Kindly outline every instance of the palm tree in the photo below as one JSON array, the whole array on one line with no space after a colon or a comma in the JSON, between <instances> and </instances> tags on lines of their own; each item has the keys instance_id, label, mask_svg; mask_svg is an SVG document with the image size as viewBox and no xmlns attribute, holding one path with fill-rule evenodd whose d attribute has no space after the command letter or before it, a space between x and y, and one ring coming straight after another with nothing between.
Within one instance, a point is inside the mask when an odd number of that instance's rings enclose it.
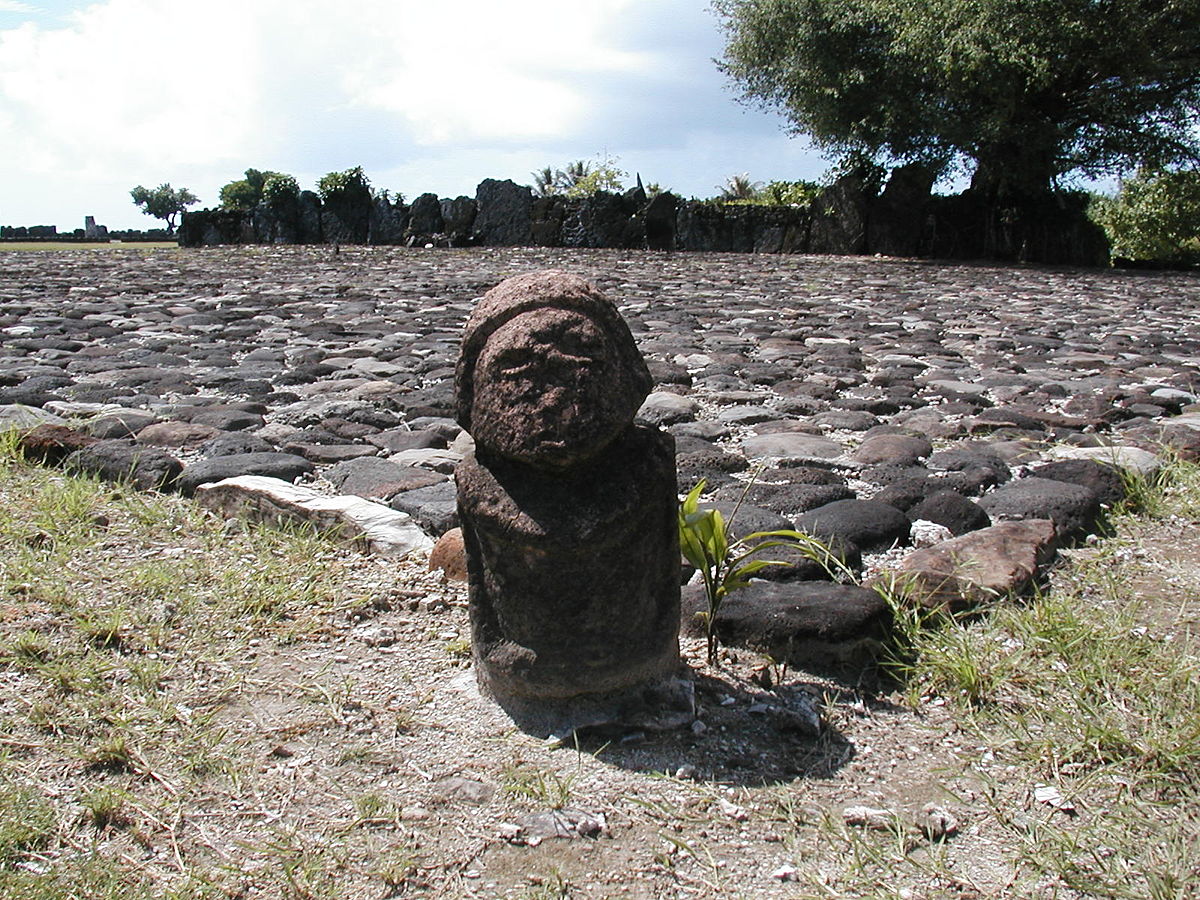
<instances>
[{"instance_id":1,"label":"palm tree","mask_svg":"<svg viewBox=\"0 0 1200 900\"><path fill-rule=\"evenodd\" d=\"M556 175L552 168L547 166L540 170L531 173L534 179L534 191L537 196L544 197L557 193L558 189L556 182Z\"/></svg>"},{"instance_id":2,"label":"palm tree","mask_svg":"<svg viewBox=\"0 0 1200 900\"><path fill-rule=\"evenodd\" d=\"M724 186L720 187L721 193L720 199L728 201L755 199L761 188L760 184L751 180L748 172L730 176L726 181Z\"/></svg>"}]
</instances>

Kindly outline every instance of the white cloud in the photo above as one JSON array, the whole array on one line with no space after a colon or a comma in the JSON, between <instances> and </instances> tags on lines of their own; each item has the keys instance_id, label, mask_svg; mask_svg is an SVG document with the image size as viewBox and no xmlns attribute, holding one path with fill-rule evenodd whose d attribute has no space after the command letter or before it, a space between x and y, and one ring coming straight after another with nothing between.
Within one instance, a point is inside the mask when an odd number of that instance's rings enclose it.
<instances>
[{"instance_id":1,"label":"white cloud","mask_svg":"<svg viewBox=\"0 0 1200 900\"><path fill-rule=\"evenodd\" d=\"M219 187L249 166L293 172L307 187L322 173L361 164L379 186L412 192L469 193L483 177L527 179L531 169L609 150L632 169L634 152L663 160L670 149L694 147L693 131L728 136L729 152L739 153L739 136L783 144L775 123L762 115L748 118L734 106L709 58L720 48L715 23L696 0L438 0L203 0L102 0L44 21L28 21L0 31L0 128L7 138L0 178L0 220L14 224L77 220L87 211L113 224L144 225L126 194L136 183L186 185L211 204ZM0 11L26 7L18 0L0 0ZM678 183L669 172L650 177ZM749 165L725 164L731 172Z\"/></svg>"},{"instance_id":2,"label":"white cloud","mask_svg":"<svg viewBox=\"0 0 1200 900\"><path fill-rule=\"evenodd\" d=\"M0 0L0 13L31 13L35 11L35 7L32 6L19 0Z\"/></svg>"}]
</instances>

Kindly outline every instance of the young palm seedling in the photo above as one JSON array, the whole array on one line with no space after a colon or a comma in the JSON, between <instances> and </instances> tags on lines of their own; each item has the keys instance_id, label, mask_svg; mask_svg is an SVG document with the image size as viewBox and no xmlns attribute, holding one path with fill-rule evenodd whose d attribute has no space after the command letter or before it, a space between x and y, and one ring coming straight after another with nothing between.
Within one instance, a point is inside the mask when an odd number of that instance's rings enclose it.
<instances>
[{"instance_id":1,"label":"young palm seedling","mask_svg":"<svg viewBox=\"0 0 1200 900\"><path fill-rule=\"evenodd\" d=\"M701 615L706 629L708 663L715 664L717 656L716 618L726 597L731 592L749 585L751 577L767 567L789 565L785 560L762 558L761 553L778 548L786 548L816 561L828 569L840 565L828 547L809 535L789 529L756 532L731 540L730 528L741 504L740 499L727 521L717 508L700 508L699 499L707 483L702 479L688 494L680 506L678 516L680 546L685 559L700 572L706 592L707 608Z\"/></svg>"}]
</instances>

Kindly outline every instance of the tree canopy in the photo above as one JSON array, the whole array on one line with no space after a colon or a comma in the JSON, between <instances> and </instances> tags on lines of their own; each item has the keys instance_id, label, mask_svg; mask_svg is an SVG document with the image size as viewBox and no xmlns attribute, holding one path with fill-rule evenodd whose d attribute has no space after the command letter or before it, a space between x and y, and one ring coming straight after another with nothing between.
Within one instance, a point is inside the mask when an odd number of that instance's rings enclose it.
<instances>
[{"instance_id":1,"label":"tree canopy","mask_svg":"<svg viewBox=\"0 0 1200 900\"><path fill-rule=\"evenodd\" d=\"M168 233L173 233L175 217L184 211L189 206L198 202L198 198L186 188L174 189L169 183L165 183L152 190L138 184L130 193L134 203L143 208L143 213L166 221Z\"/></svg>"},{"instance_id":2,"label":"tree canopy","mask_svg":"<svg viewBox=\"0 0 1200 900\"><path fill-rule=\"evenodd\" d=\"M594 162L579 160L569 162L565 168L553 169L549 167L533 172L535 193L539 196L563 195L573 198L589 196L597 191L621 191L628 173L617 167L618 159L601 153Z\"/></svg>"},{"instance_id":3,"label":"tree canopy","mask_svg":"<svg viewBox=\"0 0 1200 900\"><path fill-rule=\"evenodd\" d=\"M250 168L245 171L244 178L228 183L221 188L219 194L221 204L226 210L250 211L262 200L277 204L299 195L299 187L295 178L287 174Z\"/></svg>"},{"instance_id":4,"label":"tree canopy","mask_svg":"<svg viewBox=\"0 0 1200 900\"><path fill-rule=\"evenodd\" d=\"M1096 197L1092 214L1105 228L1110 238L1114 255L1128 259L1178 263L1200 263L1200 170L1142 170L1122 184L1121 189L1115 197Z\"/></svg>"},{"instance_id":5,"label":"tree canopy","mask_svg":"<svg viewBox=\"0 0 1200 900\"><path fill-rule=\"evenodd\" d=\"M942 170L956 161L973 167L973 187L997 197L1043 192L1069 172L1096 174L1128 171L1140 164L1167 165L1200 157L1200 4L1195 0L714 0L728 39L721 67L748 100L781 110L796 132L809 135L827 152L899 162L924 162Z\"/></svg>"}]
</instances>

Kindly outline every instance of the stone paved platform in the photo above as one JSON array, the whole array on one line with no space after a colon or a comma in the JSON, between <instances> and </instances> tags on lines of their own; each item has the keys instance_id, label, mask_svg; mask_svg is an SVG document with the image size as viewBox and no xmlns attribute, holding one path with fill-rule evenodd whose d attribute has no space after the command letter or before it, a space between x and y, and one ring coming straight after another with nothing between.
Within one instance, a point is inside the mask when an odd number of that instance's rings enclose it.
<instances>
[{"instance_id":1,"label":"stone paved platform","mask_svg":"<svg viewBox=\"0 0 1200 900\"><path fill-rule=\"evenodd\" d=\"M285 453L341 490L375 498L410 512L435 535L453 523L452 491L446 481L467 440L448 419L460 329L475 299L506 276L539 268L560 267L590 278L620 304L657 382L641 415L676 434L681 490L702 477L727 498L748 467L764 466L750 503L788 522L830 503L879 499L906 513L925 510L955 535L982 527L989 519L1048 517L1082 531L1096 523L1091 509L1028 483L1012 497L993 498L1002 486L1068 449L1123 445L1159 450L1165 442L1187 455L1200 451L1200 279L1189 274L1001 267L864 258L529 249L411 250L399 248L252 248L151 252L11 252L0 255L0 424L85 416L92 435L168 448L193 465L206 456L214 475L262 474L249 459ZM855 540L854 509L834 537ZM959 497L927 502L948 490Z\"/></svg>"}]
</instances>

